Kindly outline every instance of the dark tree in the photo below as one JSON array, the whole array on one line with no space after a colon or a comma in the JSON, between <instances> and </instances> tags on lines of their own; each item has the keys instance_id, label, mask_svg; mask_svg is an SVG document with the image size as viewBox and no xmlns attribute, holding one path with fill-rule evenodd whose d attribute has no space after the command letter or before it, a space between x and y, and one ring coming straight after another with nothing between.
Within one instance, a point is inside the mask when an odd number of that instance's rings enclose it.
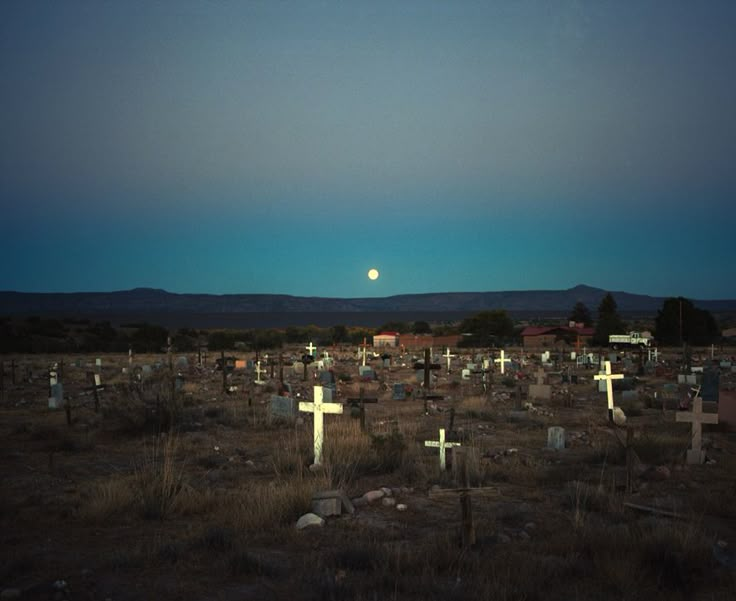
<instances>
[{"instance_id":1,"label":"dark tree","mask_svg":"<svg viewBox=\"0 0 736 601\"><path fill-rule=\"evenodd\" d=\"M415 334L432 334L432 329L429 323L425 321L414 321L412 332Z\"/></svg>"},{"instance_id":2,"label":"dark tree","mask_svg":"<svg viewBox=\"0 0 736 601\"><path fill-rule=\"evenodd\" d=\"M336 325L331 328L331 340L333 344L348 342L349 338L348 328L344 325Z\"/></svg>"},{"instance_id":3,"label":"dark tree","mask_svg":"<svg viewBox=\"0 0 736 601\"><path fill-rule=\"evenodd\" d=\"M407 322L393 321L389 321L376 330L377 333L384 332L393 332L406 333L411 331L411 327Z\"/></svg>"},{"instance_id":4,"label":"dark tree","mask_svg":"<svg viewBox=\"0 0 736 601\"><path fill-rule=\"evenodd\" d=\"M592 315L586 305L580 301L578 301L573 308L568 320L578 323L583 323L586 327L590 327L593 323Z\"/></svg>"},{"instance_id":5,"label":"dark tree","mask_svg":"<svg viewBox=\"0 0 736 601\"><path fill-rule=\"evenodd\" d=\"M607 345L611 334L622 334L626 332L626 325L622 320L618 314L616 302L611 293L607 293L600 302L598 309L598 320L593 338L594 344L603 345Z\"/></svg>"},{"instance_id":6,"label":"dark tree","mask_svg":"<svg viewBox=\"0 0 736 601\"><path fill-rule=\"evenodd\" d=\"M655 335L658 342L664 345L678 345L682 343L693 345L705 345L717 342L720 336L718 325L710 312L695 307L692 302L682 297L666 299L658 313L655 324Z\"/></svg>"},{"instance_id":7,"label":"dark tree","mask_svg":"<svg viewBox=\"0 0 736 601\"><path fill-rule=\"evenodd\" d=\"M485 311L466 319L461 323L460 330L463 334L471 334L460 343L461 346L479 347L486 346L490 346L496 343L512 337L514 333L514 327L513 322L502 309L501 310Z\"/></svg>"}]
</instances>

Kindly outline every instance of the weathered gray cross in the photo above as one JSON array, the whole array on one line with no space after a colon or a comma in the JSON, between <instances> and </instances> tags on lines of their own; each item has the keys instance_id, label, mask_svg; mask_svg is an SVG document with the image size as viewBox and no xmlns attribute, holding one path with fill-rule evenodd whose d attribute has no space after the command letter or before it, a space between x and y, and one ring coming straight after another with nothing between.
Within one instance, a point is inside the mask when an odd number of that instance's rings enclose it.
<instances>
[{"instance_id":1,"label":"weathered gray cross","mask_svg":"<svg viewBox=\"0 0 736 601\"><path fill-rule=\"evenodd\" d=\"M440 460L440 469L445 472L446 468L446 449L461 446L461 443L453 442L446 442L445 435L445 429L441 428L439 431L439 440L437 441L429 440L431 441L425 441L425 447L439 448Z\"/></svg>"},{"instance_id":2,"label":"weathered gray cross","mask_svg":"<svg viewBox=\"0 0 736 601\"><path fill-rule=\"evenodd\" d=\"M314 386L314 402L299 402L299 410L303 412L309 412L314 414L314 428L313 432L314 448L314 465L322 465L322 452L324 440L324 414L342 414L344 408L342 404L336 403L324 403L324 388L321 386Z\"/></svg>"},{"instance_id":3,"label":"weathered gray cross","mask_svg":"<svg viewBox=\"0 0 736 601\"><path fill-rule=\"evenodd\" d=\"M612 382L613 380L625 378L623 374L612 374L610 361L604 361L605 369L605 373L594 375L594 380L602 380L606 381L609 421L613 423L613 414L614 402Z\"/></svg>"},{"instance_id":4,"label":"weathered gray cross","mask_svg":"<svg viewBox=\"0 0 736 601\"><path fill-rule=\"evenodd\" d=\"M703 464L705 457L705 453L702 449L702 424L718 424L718 415L714 413L703 413L703 409L702 405L703 401L700 395L700 386L695 390L695 397L693 401L693 412L678 412L676 415L676 422L687 422L692 424L692 443L691 448L687 452L687 464Z\"/></svg>"}]
</instances>

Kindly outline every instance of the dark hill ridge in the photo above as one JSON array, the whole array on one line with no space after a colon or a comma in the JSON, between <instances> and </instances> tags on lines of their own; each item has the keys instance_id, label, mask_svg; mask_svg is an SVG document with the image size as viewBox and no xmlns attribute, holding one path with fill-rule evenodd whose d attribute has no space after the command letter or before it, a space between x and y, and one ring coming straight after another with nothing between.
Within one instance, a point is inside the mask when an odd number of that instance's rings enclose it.
<instances>
[{"instance_id":1,"label":"dark hill ridge","mask_svg":"<svg viewBox=\"0 0 736 601\"><path fill-rule=\"evenodd\" d=\"M201 294L177 294L158 289L140 288L125 291L105 292L51 293L0 292L0 315L89 314L170 312L198 314L321 312L460 312L502 309L509 311L570 311L576 302L582 301L593 313L607 291L583 285L566 290L547 290L408 294L377 298L333 298L303 297L273 294L235 294L223 295ZM612 291L620 311L657 312L666 298ZM692 300L696 306L712 311L736 311L736 300Z\"/></svg>"}]
</instances>

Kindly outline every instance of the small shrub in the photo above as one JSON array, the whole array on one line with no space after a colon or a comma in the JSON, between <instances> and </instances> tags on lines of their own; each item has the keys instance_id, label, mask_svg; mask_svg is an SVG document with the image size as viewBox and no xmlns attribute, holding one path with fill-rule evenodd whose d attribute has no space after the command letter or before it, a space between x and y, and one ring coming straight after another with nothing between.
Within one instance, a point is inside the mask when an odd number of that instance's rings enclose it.
<instances>
[{"instance_id":1,"label":"small shrub","mask_svg":"<svg viewBox=\"0 0 736 601\"><path fill-rule=\"evenodd\" d=\"M176 463L177 438L173 436L155 438L149 454L143 463L136 471L136 491L143 517L149 519L164 519L173 509L183 489L183 472L181 466Z\"/></svg>"}]
</instances>

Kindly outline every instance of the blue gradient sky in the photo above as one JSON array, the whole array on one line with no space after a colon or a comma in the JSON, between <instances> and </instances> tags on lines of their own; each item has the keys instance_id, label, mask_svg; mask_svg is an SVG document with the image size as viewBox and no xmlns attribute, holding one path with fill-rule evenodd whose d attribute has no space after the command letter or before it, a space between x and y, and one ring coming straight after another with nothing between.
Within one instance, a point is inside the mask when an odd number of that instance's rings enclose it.
<instances>
[{"instance_id":1,"label":"blue gradient sky","mask_svg":"<svg viewBox=\"0 0 736 601\"><path fill-rule=\"evenodd\" d=\"M0 289L31 291L104 291L146 286L178 292L265 293L349 297L424 292L567 288L582 283L610 290L699 298L736 298L736 77L736 3L732 1L552 2L141 2L4 0L0 7ZM382 275L370 283L365 272L375 265Z\"/></svg>"}]
</instances>

